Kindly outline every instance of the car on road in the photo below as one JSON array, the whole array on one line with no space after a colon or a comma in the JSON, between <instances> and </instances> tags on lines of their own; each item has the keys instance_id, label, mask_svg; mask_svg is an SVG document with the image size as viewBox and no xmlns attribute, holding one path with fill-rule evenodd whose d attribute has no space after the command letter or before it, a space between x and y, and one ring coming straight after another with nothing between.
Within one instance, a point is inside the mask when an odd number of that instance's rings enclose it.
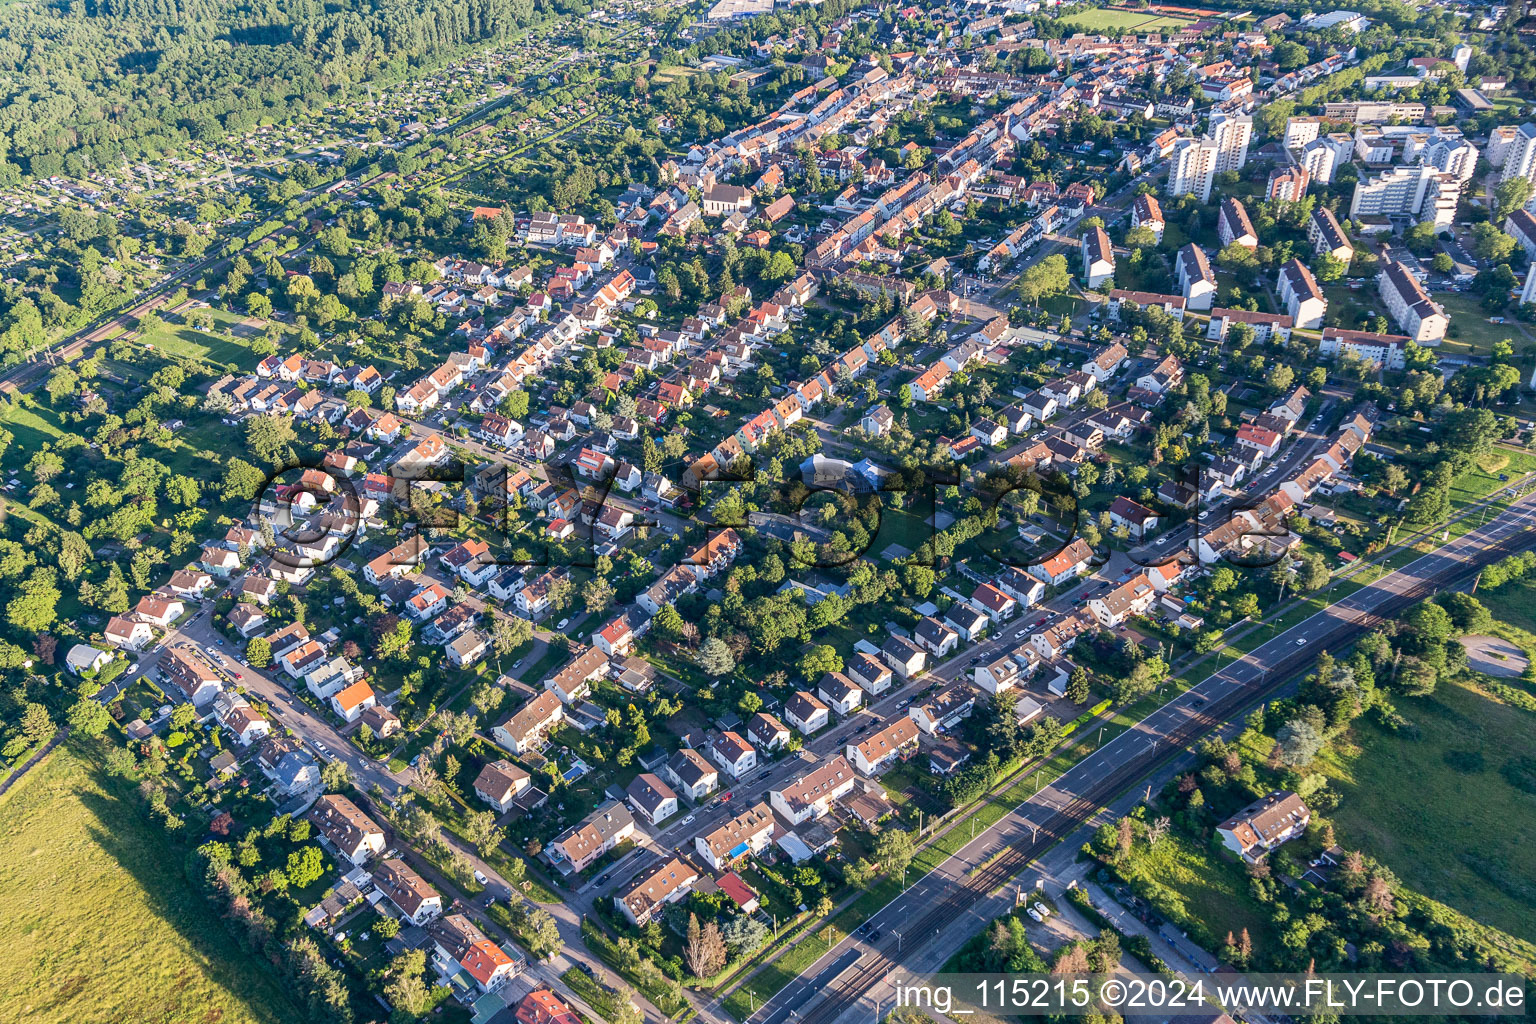
<instances>
[{"instance_id":1,"label":"car on road","mask_svg":"<svg viewBox=\"0 0 1536 1024\"><path fill-rule=\"evenodd\" d=\"M486 885L488 881L487 877L480 870L477 869L473 871L473 876L476 882L482 885Z\"/></svg>"},{"instance_id":2,"label":"car on road","mask_svg":"<svg viewBox=\"0 0 1536 1024\"><path fill-rule=\"evenodd\" d=\"M881 936L881 932L878 928L869 933L868 940L871 943L877 942Z\"/></svg>"},{"instance_id":3,"label":"car on road","mask_svg":"<svg viewBox=\"0 0 1536 1024\"><path fill-rule=\"evenodd\" d=\"M556 626L556 630L562 630L566 628L569 622L569 618L566 618L561 620Z\"/></svg>"},{"instance_id":4,"label":"car on road","mask_svg":"<svg viewBox=\"0 0 1536 1024\"><path fill-rule=\"evenodd\" d=\"M1296 641L1296 645L1299 646L1305 645L1308 642L1306 638L1300 638Z\"/></svg>"},{"instance_id":5,"label":"car on road","mask_svg":"<svg viewBox=\"0 0 1536 1024\"><path fill-rule=\"evenodd\" d=\"M695 815L690 814L683 818L680 824L685 825L692 823L695 819Z\"/></svg>"}]
</instances>

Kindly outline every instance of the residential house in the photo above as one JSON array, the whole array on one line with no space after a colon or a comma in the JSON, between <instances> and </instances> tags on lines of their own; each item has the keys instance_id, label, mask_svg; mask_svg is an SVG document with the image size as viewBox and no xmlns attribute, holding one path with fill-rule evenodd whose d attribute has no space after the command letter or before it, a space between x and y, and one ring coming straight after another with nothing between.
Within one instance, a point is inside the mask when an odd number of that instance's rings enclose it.
<instances>
[{"instance_id":1,"label":"residential house","mask_svg":"<svg viewBox=\"0 0 1536 1024\"><path fill-rule=\"evenodd\" d=\"M694 749L685 747L677 751L668 761L664 769L667 776L688 799L699 802L719 787L719 772L701 753Z\"/></svg>"},{"instance_id":2,"label":"residential house","mask_svg":"<svg viewBox=\"0 0 1536 1024\"><path fill-rule=\"evenodd\" d=\"M860 742L849 742L845 748L845 756L860 773L869 776L877 775L916 749L919 743L920 729L916 722L903 714L889 720L878 730Z\"/></svg>"},{"instance_id":3,"label":"residential house","mask_svg":"<svg viewBox=\"0 0 1536 1024\"><path fill-rule=\"evenodd\" d=\"M1071 542L1053 556L1028 568L1029 573L1050 586L1058 586L1081 575L1089 569L1089 562L1093 555L1092 550L1082 538L1074 538Z\"/></svg>"},{"instance_id":4,"label":"residential house","mask_svg":"<svg viewBox=\"0 0 1536 1024\"><path fill-rule=\"evenodd\" d=\"M787 747L791 737L791 733L788 727L772 715L765 712L756 712L749 721L747 728L747 738L759 751L770 752Z\"/></svg>"},{"instance_id":5,"label":"residential house","mask_svg":"<svg viewBox=\"0 0 1536 1024\"><path fill-rule=\"evenodd\" d=\"M612 801L596 809L579 823L555 838L546 848L546 854L553 865L564 874L571 874L582 871L603 855L634 835L635 821L630 811L620 802Z\"/></svg>"},{"instance_id":6,"label":"residential house","mask_svg":"<svg viewBox=\"0 0 1536 1024\"><path fill-rule=\"evenodd\" d=\"M928 653L912 639L892 634L886 641L881 650L882 656L893 671L904 681L914 678L925 670Z\"/></svg>"},{"instance_id":7,"label":"residential house","mask_svg":"<svg viewBox=\"0 0 1536 1024\"><path fill-rule=\"evenodd\" d=\"M486 763L473 783L473 789L477 797L496 809L498 813L504 813L515 803L517 799L532 788L531 774L504 758Z\"/></svg>"},{"instance_id":8,"label":"residential house","mask_svg":"<svg viewBox=\"0 0 1536 1024\"><path fill-rule=\"evenodd\" d=\"M564 704L554 692L546 690L535 697L492 730L492 736L499 745L513 753L521 755L541 748L545 742L550 729L564 718Z\"/></svg>"},{"instance_id":9,"label":"residential house","mask_svg":"<svg viewBox=\"0 0 1536 1024\"><path fill-rule=\"evenodd\" d=\"M443 913L443 901L441 895L402 859L394 858L380 862L371 872L374 885L398 909L405 920L420 928Z\"/></svg>"},{"instance_id":10,"label":"residential house","mask_svg":"<svg viewBox=\"0 0 1536 1024\"><path fill-rule=\"evenodd\" d=\"M809 736L826 726L830 719L830 709L814 696L804 690L798 691L785 702L784 709L785 719L804 736Z\"/></svg>"},{"instance_id":11,"label":"residential house","mask_svg":"<svg viewBox=\"0 0 1536 1024\"><path fill-rule=\"evenodd\" d=\"M657 911L686 897L700 877L698 871L681 858L675 857L647 872L624 893L614 897L615 907L636 927L643 927L652 920ZM546 1024L532 1021L528 1024Z\"/></svg>"},{"instance_id":12,"label":"residential house","mask_svg":"<svg viewBox=\"0 0 1536 1024\"><path fill-rule=\"evenodd\" d=\"M339 857L358 867L371 857L381 855L386 847L383 830L346 797L336 794L328 794L321 797L306 816Z\"/></svg>"},{"instance_id":13,"label":"residential house","mask_svg":"<svg viewBox=\"0 0 1536 1024\"><path fill-rule=\"evenodd\" d=\"M946 731L968 716L974 709L976 694L968 685L956 684L921 702L914 702L908 709L908 716L925 733L932 736Z\"/></svg>"},{"instance_id":14,"label":"residential house","mask_svg":"<svg viewBox=\"0 0 1536 1024\"><path fill-rule=\"evenodd\" d=\"M333 711L348 724L357 721L365 709L377 704L377 697L370 685L364 680L359 680L331 695L330 702Z\"/></svg>"},{"instance_id":15,"label":"residential house","mask_svg":"<svg viewBox=\"0 0 1536 1024\"><path fill-rule=\"evenodd\" d=\"M658 776L651 773L642 773L635 778L626 789L626 797L631 807L645 820L654 826L677 813L679 806L678 795Z\"/></svg>"},{"instance_id":16,"label":"residential house","mask_svg":"<svg viewBox=\"0 0 1536 1024\"><path fill-rule=\"evenodd\" d=\"M845 755L838 755L827 760L812 770L770 790L770 802L772 809L793 825L799 825L809 820L819 819L829 813L833 803L853 791L858 781L852 766Z\"/></svg>"},{"instance_id":17,"label":"residential house","mask_svg":"<svg viewBox=\"0 0 1536 1024\"><path fill-rule=\"evenodd\" d=\"M768 804L760 802L706 834L695 837L695 849L699 856L714 870L723 870L745 856L759 854L766 849L776 828L773 815Z\"/></svg>"},{"instance_id":18,"label":"residential house","mask_svg":"<svg viewBox=\"0 0 1536 1024\"><path fill-rule=\"evenodd\" d=\"M1161 518L1155 511L1127 497L1117 495L1108 510L1111 522L1116 527L1125 529L1131 537L1139 541L1144 539L1156 532Z\"/></svg>"},{"instance_id":19,"label":"residential house","mask_svg":"<svg viewBox=\"0 0 1536 1024\"><path fill-rule=\"evenodd\" d=\"M850 658L845 669L847 675L865 691L873 696L879 696L891 687L893 676L892 670L878 658L866 652L858 651Z\"/></svg>"},{"instance_id":20,"label":"residential house","mask_svg":"<svg viewBox=\"0 0 1536 1024\"><path fill-rule=\"evenodd\" d=\"M734 731L724 731L714 736L709 744L709 753L713 760L734 780L738 780L757 766L756 750L746 739Z\"/></svg>"},{"instance_id":21,"label":"residential house","mask_svg":"<svg viewBox=\"0 0 1536 1024\"><path fill-rule=\"evenodd\" d=\"M1225 845L1251 864L1291 839L1303 834L1310 821L1310 811L1295 792L1275 791L1250 804L1217 826L1216 831Z\"/></svg>"},{"instance_id":22,"label":"residential house","mask_svg":"<svg viewBox=\"0 0 1536 1024\"><path fill-rule=\"evenodd\" d=\"M864 695L862 690L847 676L840 672L828 672L823 674L818 686L817 697L841 716L852 714L862 704Z\"/></svg>"}]
</instances>

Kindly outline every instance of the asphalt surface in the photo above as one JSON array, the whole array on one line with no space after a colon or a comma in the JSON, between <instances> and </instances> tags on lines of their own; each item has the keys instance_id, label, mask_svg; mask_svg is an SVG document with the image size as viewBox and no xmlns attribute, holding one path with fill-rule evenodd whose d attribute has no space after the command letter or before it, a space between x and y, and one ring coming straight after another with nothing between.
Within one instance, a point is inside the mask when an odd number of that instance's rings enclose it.
<instances>
[{"instance_id":1,"label":"asphalt surface","mask_svg":"<svg viewBox=\"0 0 1536 1024\"><path fill-rule=\"evenodd\" d=\"M1183 754L1190 743L1241 714L1311 665L1319 651L1343 648L1381 621L1427 596L1454 586L1488 562L1536 543L1529 530L1536 519L1536 496L1526 495L1490 521L1289 628L1146 717L1027 800L872 917L869 924L882 935L873 945L857 935L845 938L795 981L758 1009L752 1020L779 1023L782 1011L804 1024L870 1020L878 1001L890 1002L888 975L910 973L951 950L930 948L947 924L960 917L1141 778ZM830 982L818 984L824 967L854 951L860 956Z\"/></svg>"}]
</instances>

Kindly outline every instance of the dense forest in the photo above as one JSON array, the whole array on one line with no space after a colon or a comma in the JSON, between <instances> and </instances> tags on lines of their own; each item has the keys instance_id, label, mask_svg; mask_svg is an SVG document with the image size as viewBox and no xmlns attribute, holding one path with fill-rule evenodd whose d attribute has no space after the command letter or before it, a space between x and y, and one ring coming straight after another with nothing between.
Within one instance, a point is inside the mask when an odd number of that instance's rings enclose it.
<instances>
[{"instance_id":1,"label":"dense forest","mask_svg":"<svg viewBox=\"0 0 1536 1024\"><path fill-rule=\"evenodd\" d=\"M43 176L119 165L125 159L178 150L190 140L214 140L270 120L282 120L340 99L364 81L397 81L409 68L436 64L459 47L501 39L531 24L550 3L533 0L329 0L67 0L51 4L23 2L0 6L0 78L5 84L0 112L0 185L27 173Z\"/></svg>"}]
</instances>

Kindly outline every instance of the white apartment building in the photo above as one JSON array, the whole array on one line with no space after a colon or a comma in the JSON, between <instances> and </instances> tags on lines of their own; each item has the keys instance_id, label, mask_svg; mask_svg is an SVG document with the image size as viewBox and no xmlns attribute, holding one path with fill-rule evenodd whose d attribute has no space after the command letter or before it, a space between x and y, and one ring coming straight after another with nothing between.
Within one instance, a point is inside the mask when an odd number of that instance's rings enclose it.
<instances>
[{"instance_id":1,"label":"white apartment building","mask_svg":"<svg viewBox=\"0 0 1536 1024\"><path fill-rule=\"evenodd\" d=\"M1424 345L1436 345L1445 337L1448 319L1442 308L1432 301L1417 278L1399 261L1390 261L1379 271L1377 279L1379 292L1391 316L1398 324L1407 337Z\"/></svg>"},{"instance_id":2,"label":"white apartment building","mask_svg":"<svg viewBox=\"0 0 1536 1024\"><path fill-rule=\"evenodd\" d=\"M1322 334L1319 354L1326 358L1336 358L1347 353L1365 362L1383 366L1389 370L1401 370L1405 365L1405 352L1409 339L1403 336L1379 334L1368 332L1326 328Z\"/></svg>"},{"instance_id":3,"label":"white apartment building","mask_svg":"<svg viewBox=\"0 0 1536 1024\"><path fill-rule=\"evenodd\" d=\"M1501 181L1505 181L1518 177L1536 180L1536 124L1528 122L1513 130L1507 144L1507 150L1503 151Z\"/></svg>"},{"instance_id":4,"label":"white apartment building","mask_svg":"<svg viewBox=\"0 0 1536 1024\"><path fill-rule=\"evenodd\" d=\"M1336 167L1336 161L1333 149L1327 142L1319 139L1314 139L1302 146L1296 157L1298 165L1305 170L1312 180L1321 184L1331 184Z\"/></svg>"},{"instance_id":5,"label":"white apartment building","mask_svg":"<svg viewBox=\"0 0 1536 1024\"><path fill-rule=\"evenodd\" d=\"M1210 127L1204 137L1179 139L1169 159L1170 172L1166 190L1169 195L1193 194L1202 202L1209 202L1215 175L1223 172L1239 170L1246 164L1252 133L1252 118L1245 115L1218 114L1212 116Z\"/></svg>"},{"instance_id":6,"label":"white apartment building","mask_svg":"<svg viewBox=\"0 0 1536 1024\"><path fill-rule=\"evenodd\" d=\"M1283 144L1287 150L1300 150L1318 138L1325 120L1317 116L1293 116L1287 120Z\"/></svg>"},{"instance_id":7,"label":"white apartment building","mask_svg":"<svg viewBox=\"0 0 1536 1024\"><path fill-rule=\"evenodd\" d=\"M1293 259L1281 269L1278 279L1278 296L1285 305L1295 328L1308 329L1320 328L1327 308L1327 302L1312 272L1298 259Z\"/></svg>"},{"instance_id":8,"label":"white apartment building","mask_svg":"<svg viewBox=\"0 0 1536 1024\"><path fill-rule=\"evenodd\" d=\"M1401 215L1412 216L1419 222L1432 222L1438 229L1452 224L1462 182L1454 176L1424 165L1393 167L1374 177L1357 182L1351 203L1350 218L1357 219L1364 217Z\"/></svg>"},{"instance_id":9,"label":"white apartment building","mask_svg":"<svg viewBox=\"0 0 1536 1024\"><path fill-rule=\"evenodd\" d=\"M1216 279L1204 250L1191 242L1180 249L1176 259L1177 279L1188 308L1194 310L1210 310L1216 293Z\"/></svg>"},{"instance_id":10,"label":"white apartment building","mask_svg":"<svg viewBox=\"0 0 1536 1024\"><path fill-rule=\"evenodd\" d=\"M1232 170L1239 170L1246 164L1253 131L1252 116L1219 113L1212 115L1207 137L1216 143L1218 151L1217 173Z\"/></svg>"},{"instance_id":11,"label":"white apartment building","mask_svg":"<svg viewBox=\"0 0 1536 1024\"><path fill-rule=\"evenodd\" d=\"M1169 175L1165 192L1171 196L1193 195L1203 203L1209 201L1219 156L1218 148L1214 142L1207 139L1181 138L1175 142L1173 151L1169 158Z\"/></svg>"}]
</instances>

